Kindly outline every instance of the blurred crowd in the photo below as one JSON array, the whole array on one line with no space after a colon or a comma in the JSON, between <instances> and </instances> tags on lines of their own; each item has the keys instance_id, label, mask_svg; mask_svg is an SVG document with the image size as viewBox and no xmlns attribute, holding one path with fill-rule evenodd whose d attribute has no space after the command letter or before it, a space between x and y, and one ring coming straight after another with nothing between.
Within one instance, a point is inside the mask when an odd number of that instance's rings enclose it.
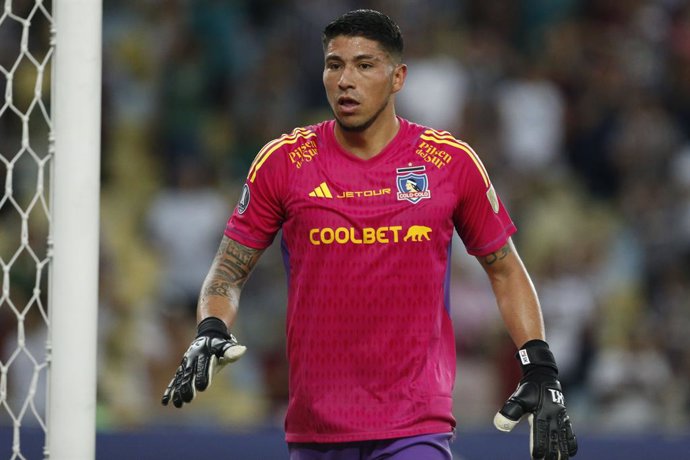
<instances>
[{"instance_id":1,"label":"blurred crowd","mask_svg":"<svg viewBox=\"0 0 690 460\"><path fill-rule=\"evenodd\" d=\"M99 424L100 428L192 423L248 428L281 421L287 397L284 327L286 283L279 248L271 247L247 283L234 333L250 349L243 359L226 369L195 405L182 411L160 407L159 400L194 332L196 296L235 203L250 162L263 144L290 130L330 117L321 82L322 56L320 31L330 19L350 9L369 6L387 13L400 24L405 38L408 81L397 99L400 116L447 131L474 146L519 229L514 238L540 295L549 341L556 357L572 417L580 430L632 431L645 430L688 431L690 427L690 113L690 0L463 0L286 0L124 0L104 3L103 80L102 226L99 352ZM515 349L504 330L485 274L458 241L453 250L452 314L457 333L458 365L456 412L460 429L488 425L501 402L515 387L519 371L513 357ZM16 318L4 293L0 303L1 361L16 349ZM12 256L10 229L22 227L13 206L0 206L0 258ZM0 109L0 155L14 157L21 135ZM4 46L0 22L0 66L17 47ZM34 87L15 83L18 93Z\"/></svg>"}]
</instances>

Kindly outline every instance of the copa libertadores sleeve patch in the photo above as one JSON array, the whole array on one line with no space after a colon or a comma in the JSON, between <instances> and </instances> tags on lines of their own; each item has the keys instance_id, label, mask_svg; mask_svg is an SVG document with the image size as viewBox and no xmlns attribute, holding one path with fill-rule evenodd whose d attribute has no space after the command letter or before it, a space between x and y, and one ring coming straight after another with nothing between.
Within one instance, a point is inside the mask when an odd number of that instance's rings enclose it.
<instances>
[{"instance_id":1,"label":"copa libertadores sleeve patch","mask_svg":"<svg viewBox=\"0 0 690 460\"><path fill-rule=\"evenodd\" d=\"M494 188L492 183L486 193L486 195L490 203L491 207L495 214L499 212L499 202Z\"/></svg>"},{"instance_id":2,"label":"copa libertadores sleeve patch","mask_svg":"<svg viewBox=\"0 0 690 460\"><path fill-rule=\"evenodd\" d=\"M237 208L239 214L243 214L246 210L249 204L250 200L250 191L249 187L247 183L245 183L242 189L241 195L238 203Z\"/></svg>"}]
</instances>

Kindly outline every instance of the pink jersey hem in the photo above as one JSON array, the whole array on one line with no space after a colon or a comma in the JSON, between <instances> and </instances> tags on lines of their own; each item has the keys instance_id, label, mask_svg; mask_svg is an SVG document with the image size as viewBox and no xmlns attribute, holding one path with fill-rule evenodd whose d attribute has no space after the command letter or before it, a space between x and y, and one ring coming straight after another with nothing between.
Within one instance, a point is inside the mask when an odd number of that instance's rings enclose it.
<instances>
[{"instance_id":1,"label":"pink jersey hem","mask_svg":"<svg viewBox=\"0 0 690 460\"><path fill-rule=\"evenodd\" d=\"M453 432L454 428L449 424L443 422L438 424L431 424L413 429L411 429L377 432L376 431L347 434L303 434L287 433L285 438L287 442L312 443L330 443L351 442L377 440L398 438L428 434Z\"/></svg>"}]
</instances>

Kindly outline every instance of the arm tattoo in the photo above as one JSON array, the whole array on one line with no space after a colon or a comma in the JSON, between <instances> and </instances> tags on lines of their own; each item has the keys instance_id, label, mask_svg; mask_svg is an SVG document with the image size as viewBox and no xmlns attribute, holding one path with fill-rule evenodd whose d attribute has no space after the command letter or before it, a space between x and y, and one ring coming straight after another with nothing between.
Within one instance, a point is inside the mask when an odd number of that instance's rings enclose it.
<instances>
[{"instance_id":1,"label":"arm tattoo","mask_svg":"<svg viewBox=\"0 0 690 460\"><path fill-rule=\"evenodd\" d=\"M252 269L258 260L258 255L262 252L257 250L241 245L229 239L227 239L222 242L217 255L218 261L218 267L230 281L244 282L248 277Z\"/></svg>"},{"instance_id":2,"label":"arm tattoo","mask_svg":"<svg viewBox=\"0 0 690 460\"><path fill-rule=\"evenodd\" d=\"M214 261L212 269L204 283L202 291L202 300L210 296L235 297L239 297L239 293L263 251L247 247L236 242L226 237L224 237L220 245Z\"/></svg>"},{"instance_id":3,"label":"arm tattoo","mask_svg":"<svg viewBox=\"0 0 690 460\"><path fill-rule=\"evenodd\" d=\"M481 263L487 266L490 266L500 260L504 259L511 251L510 245L506 244L497 251L490 254L481 258Z\"/></svg>"}]
</instances>

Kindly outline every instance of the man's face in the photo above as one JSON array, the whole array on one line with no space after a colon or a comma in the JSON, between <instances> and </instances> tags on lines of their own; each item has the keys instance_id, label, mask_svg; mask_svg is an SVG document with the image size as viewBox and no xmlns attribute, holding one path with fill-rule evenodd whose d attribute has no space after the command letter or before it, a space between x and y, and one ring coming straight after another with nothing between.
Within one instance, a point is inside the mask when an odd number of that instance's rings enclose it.
<instances>
[{"instance_id":1,"label":"man's face","mask_svg":"<svg viewBox=\"0 0 690 460\"><path fill-rule=\"evenodd\" d=\"M337 36L329 42L325 51L325 65L323 73L323 80L329 104L340 127L346 131L363 131L373 124L385 110L393 110L391 96L402 88L407 68L402 64L395 63L387 52L375 41L362 37Z\"/></svg>"}]
</instances>

